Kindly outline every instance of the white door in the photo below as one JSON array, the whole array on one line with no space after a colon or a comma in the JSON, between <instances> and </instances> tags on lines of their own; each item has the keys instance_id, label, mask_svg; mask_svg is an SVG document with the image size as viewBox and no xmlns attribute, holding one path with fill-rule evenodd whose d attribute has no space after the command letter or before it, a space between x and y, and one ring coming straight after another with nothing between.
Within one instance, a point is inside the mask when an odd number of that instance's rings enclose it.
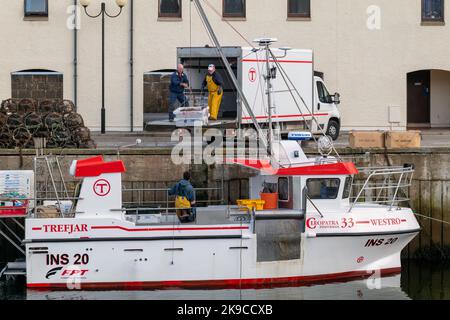
<instances>
[{"instance_id":1,"label":"white door","mask_svg":"<svg viewBox=\"0 0 450 320\"><path fill-rule=\"evenodd\" d=\"M333 110L334 108L334 103L325 85L322 81L318 80L317 82L316 80L316 86L317 94L316 96L318 99L316 107L316 113L319 114L327 114Z\"/></svg>"},{"instance_id":2,"label":"white door","mask_svg":"<svg viewBox=\"0 0 450 320\"><path fill-rule=\"evenodd\" d=\"M335 107L334 103L323 81L319 80L316 80L315 85L316 94L315 95L315 108L314 113L320 125L325 132L327 130L329 115ZM317 131L320 132L320 129Z\"/></svg>"}]
</instances>

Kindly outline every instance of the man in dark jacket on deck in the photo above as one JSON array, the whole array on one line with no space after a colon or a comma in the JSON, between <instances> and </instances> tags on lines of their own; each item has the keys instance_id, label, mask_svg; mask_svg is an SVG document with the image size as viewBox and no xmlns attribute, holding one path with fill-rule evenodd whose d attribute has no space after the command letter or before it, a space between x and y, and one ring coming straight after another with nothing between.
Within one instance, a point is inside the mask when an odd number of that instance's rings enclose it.
<instances>
[{"instance_id":1,"label":"man in dark jacket on deck","mask_svg":"<svg viewBox=\"0 0 450 320\"><path fill-rule=\"evenodd\" d=\"M186 171L183 175L183 179L178 182L169 192L169 195L175 195L176 197L175 201L176 213L181 222L191 222L195 221L196 215L196 209L191 207L196 204L196 198L195 191L190 181L190 173Z\"/></svg>"},{"instance_id":2,"label":"man in dark jacket on deck","mask_svg":"<svg viewBox=\"0 0 450 320\"><path fill-rule=\"evenodd\" d=\"M178 101L184 107L188 107L189 103L185 95L185 89L189 87L189 81L184 71L184 66L181 64L179 64L176 71L172 74L171 78L169 101L169 119L171 122L174 121L175 117L174 113L175 109L175 103Z\"/></svg>"}]
</instances>

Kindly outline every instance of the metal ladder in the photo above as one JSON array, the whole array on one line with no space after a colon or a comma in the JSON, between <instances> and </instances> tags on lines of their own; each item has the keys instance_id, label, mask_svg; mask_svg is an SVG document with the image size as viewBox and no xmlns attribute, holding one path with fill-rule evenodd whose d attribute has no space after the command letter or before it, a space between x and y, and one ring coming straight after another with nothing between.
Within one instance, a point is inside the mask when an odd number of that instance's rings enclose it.
<instances>
[{"instance_id":1,"label":"metal ladder","mask_svg":"<svg viewBox=\"0 0 450 320\"><path fill-rule=\"evenodd\" d=\"M11 276L15 277L16 276L26 276L26 262L23 258L23 261L17 260L14 262L9 262L1 269L0 274L0 280L4 276L6 277ZM22 239L3 221L5 219L0 219L0 224L2 225L12 234L13 238L10 237L0 229L0 236L7 240L10 244L14 246L19 252L25 256L25 251L23 247ZM18 224L24 230L24 226L18 221L14 218L11 219Z\"/></svg>"}]
</instances>

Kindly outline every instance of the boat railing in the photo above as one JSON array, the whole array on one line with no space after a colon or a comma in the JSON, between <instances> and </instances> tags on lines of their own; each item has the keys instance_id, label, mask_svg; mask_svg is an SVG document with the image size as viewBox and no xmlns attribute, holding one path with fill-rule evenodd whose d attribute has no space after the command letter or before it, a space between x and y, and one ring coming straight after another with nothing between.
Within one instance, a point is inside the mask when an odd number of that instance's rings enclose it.
<instances>
[{"instance_id":1,"label":"boat railing","mask_svg":"<svg viewBox=\"0 0 450 320\"><path fill-rule=\"evenodd\" d=\"M45 201L53 202L56 207L61 211L61 216L65 218L73 217L77 213L83 213L76 211L76 203L83 198L69 195L77 195L76 191L79 181L66 181L63 183L60 181L55 181L51 183L39 183L35 190L36 196L32 198L11 199L13 198L3 199L10 201L16 200L29 201L27 208L27 214L23 216L32 216L36 217L36 208L42 206ZM132 188L122 187L123 209L117 208L121 210L126 209L130 211L138 210L143 212L147 209L156 209L165 208L166 213L173 209L174 212L176 208L171 208L175 201L173 197L169 196L169 188ZM211 187L209 188L194 188L198 197L197 206L216 205L224 203L224 192L222 187ZM70 209L68 208L63 212L61 205L69 201L74 204ZM146 182L140 182L141 185Z\"/></svg>"},{"instance_id":2,"label":"boat railing","mask_svg":"<svg viewBox=\"0 0 450 320\"><path fill-rule=\"evenodd\" d=\"M167 212L171 204L175 202L174 197L169 196L170 188L121 188L124 195L128 194L127 198L131 198L131 201L123 201L124 207L139 207L151 205L164 205ZM206 188L193 188L197 195L196 205L201 205L224 204L224 194L223 187L210 187ZM156 198L157 193L163 196L164 199L159 199L149 200L149 198ZM199 197L199 193L207 194L206 199Z\"/></svg>"},{"instance_id":3,"label":"boat railing","mask_svg":"<svg viewBox=\"0 0 450 320\"><path fill-rule=\"evenodd\" d=\"M280 167L283 168L287 168L295 166L295 167L302 166L324 165L329 164L344 163L349 162L356 163L365 163L369 161L368 154L363 155L341 156L337 157L331 156L320 156L313 158L309 158L305 161L299 163L287 164L281 164Z\"/></svg>"},{"instance_id":4,"label":"boat railing","mask_svg":"<svg viewBox=\"0 0 450 320\"><path fill-rule=\"evenodd\" d=\"M411 186L414 169L414 165L405 165L394 167L376 167L358 168L359 172L352 184L351 191L352 196L350 198L351 204L348 212L351 212L354 207L369 204L373 204L389 206L389 211L396 207L400 207L401 203L406 203L410 201L409 194L409 187Z\"/></svg>"},{"instance_id":5,"label":"boat railing","mask_svg":"<svg viewBox=\"0 0 450 320\"><path fill-rule=\"evenodd\" d=\"M175 215L176 210L184 209L177 207L164 207L160 206L158 207L142 207L122 208L110 209L110 211L115 212L135 213L135 215L139 215L139 211L148 211L165 215ZM245 206L224 206L228 216L234 216L247 215L251 214L252 210ZM186 209L192 209L190 208L183 208Z\"/></svg>"}]
</instances>

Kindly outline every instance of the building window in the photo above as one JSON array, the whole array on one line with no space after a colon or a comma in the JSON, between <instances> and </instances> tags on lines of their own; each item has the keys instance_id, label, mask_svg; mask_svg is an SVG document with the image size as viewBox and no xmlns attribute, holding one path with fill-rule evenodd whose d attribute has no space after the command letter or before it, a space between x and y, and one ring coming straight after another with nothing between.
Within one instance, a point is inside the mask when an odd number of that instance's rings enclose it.
<instances>
[{"instance_id":1,"label":"building window","mask_svg":"<svg viewBox=\"0 0 450 320\"><path fill-rule=\"evenodd\" d=\"M223 17L234 17L245 18L246 16L246 1L244 0L223 0Z\"/></svg>"},{"instance_id":2,"label":"building window","mask_svg":"<svg viewBox=\"0 0 450 320\"><path fill-rule=\"evenodd\" d=\"M39 17L47 17L48 15L48 0L25 0L24 7L24 13L26 17L38 16Z\"/></svg>"},{"instance_id":3,"label":"building window","mask_svg":"<svg viewBox=\"0 0 450 320\"><path fill-rule=\"evenodd\" d=\"M444 22L444 0L422 0L422 21L425 22Z\"/></svg>"},{"instance_id":4,"label":"building window","mask_svg":"<svg viewBox=\"0 0 450 320\"><path fill-rule=\"evenodd\" d=\"M288 0L288 17L296 18L297 17L306 18L310 18L311 16L311 11L310 0Z\"/></svg>"},{"instance_id":5,"label":"building window","mask_svg":"<svg viewBox=\"0 0 450 320\"><path fill-rule=\"evenodd\" d=\"M159 17L171 17L180 18L182 17L181 0L159 0Z\"/></svg>"}]
</instances>

